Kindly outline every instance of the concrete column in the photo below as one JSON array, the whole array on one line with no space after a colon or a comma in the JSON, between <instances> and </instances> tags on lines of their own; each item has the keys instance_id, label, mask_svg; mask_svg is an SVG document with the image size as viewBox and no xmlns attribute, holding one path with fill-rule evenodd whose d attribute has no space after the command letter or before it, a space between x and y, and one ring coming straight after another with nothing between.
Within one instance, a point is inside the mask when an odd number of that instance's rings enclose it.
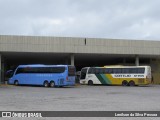
<instances>
[{"instance_id":1,"label":"concrete column","mask_svg":"<svg viewBox=\"0 0 160 120\"><path fill-rule=\"evenodd\" d=\"M74 65L74 54L71 54L71 65Z\"/></svg>"},{"instance_id":2,"label":"concrete column","mask_svg":"<svg viewBox=\"0 0 160 120\"><path fill-rule=\"evenodd\" d=\"M0 85L2 82L2 78L1 74L2 70L2 64L1 66L2 61L2 57L0 53Z\"/></svg>"},{"instance_id":3,"label":"concrete column","mask_svg":"<svg viewBox=\"0 0 160 120\"><path fill-rule=\"evenodd\" d=\"M136 55L135 60L135 65L138 66L139 66L139 57L140 56Z\"/></svg>"}]
</instances>

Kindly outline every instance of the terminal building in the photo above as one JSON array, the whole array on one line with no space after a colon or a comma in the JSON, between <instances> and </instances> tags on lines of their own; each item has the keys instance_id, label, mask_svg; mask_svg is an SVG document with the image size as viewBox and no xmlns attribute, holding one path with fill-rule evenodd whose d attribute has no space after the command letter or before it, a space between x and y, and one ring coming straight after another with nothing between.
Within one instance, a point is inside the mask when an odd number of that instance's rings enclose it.
<instances>
[{"instance_id":1,"label":"terminal building","mask_svg":"<svg viewBox=\"0 0 160 120\"><path fill-rule=\"evenodd\" d=\"M40 36L26 36L4 35L0 35L0 77L1 75L0 83L4 83L6 79L5 74L7 70L11 69L15 69L18 65L23 64L68 64L75 65L78 72L82 67L93 66L116 65L137 65L135 66L147 65L151 66L152 70L152 74L154 79L154 83L160 84L160 41L136 40L111 39L87 38L60 37Z\"/></svg>"}]
</instances>

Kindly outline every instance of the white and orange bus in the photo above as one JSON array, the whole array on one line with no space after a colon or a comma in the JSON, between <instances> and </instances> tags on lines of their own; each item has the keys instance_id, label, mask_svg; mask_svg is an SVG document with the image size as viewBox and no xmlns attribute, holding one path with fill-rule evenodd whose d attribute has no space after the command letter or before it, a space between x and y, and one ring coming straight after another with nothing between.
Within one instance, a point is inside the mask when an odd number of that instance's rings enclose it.
<instances>
[{"instance_id":1,"label":"white and orange bus","mask_svg":"<svg viewBox=\"0 0 160 120\"><path fill-rule=\"evenodd\" d=\"M143 85L147 85L151 83L151 67L149 66L105 66L103 67L85 67L81 69L80 83L83 84L93 85L94 84L99 84L116 85L128 86Z\"/></svg>"}]
</instances>

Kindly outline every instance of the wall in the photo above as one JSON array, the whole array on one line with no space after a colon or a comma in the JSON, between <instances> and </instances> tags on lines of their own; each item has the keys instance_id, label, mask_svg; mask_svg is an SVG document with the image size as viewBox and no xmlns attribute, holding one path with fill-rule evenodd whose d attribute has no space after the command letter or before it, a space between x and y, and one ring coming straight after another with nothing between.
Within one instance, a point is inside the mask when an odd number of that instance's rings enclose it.
<instances>
[{"instance_id":1,"label":"wall","mask_svg":"<svg viewBox=\"0 0 160 120\"><path fill-rule=\"evenodd\" d=\"M152 61L151 59L151 65L152 73L154 80L155 85L156 84L160 84L160 59L153 59Z\"/></svg>"}]
</instances>

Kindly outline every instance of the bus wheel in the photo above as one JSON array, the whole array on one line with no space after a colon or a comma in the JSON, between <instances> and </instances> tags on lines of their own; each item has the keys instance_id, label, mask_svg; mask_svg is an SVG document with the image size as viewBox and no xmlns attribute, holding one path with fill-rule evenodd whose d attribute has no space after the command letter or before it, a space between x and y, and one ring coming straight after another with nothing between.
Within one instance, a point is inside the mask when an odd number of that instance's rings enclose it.
<instances>
[{"instance_id":1,"label":"bus wheel","mask_svg":"<svg viewBox=\"0 0 160 120\"><path fill-rule=\"evenodd\" d=\"M130 81L129 84L129 86L135 86L135 82L134 81Z\"/></svg>"},{"instance_id":2,"label":"bus wheel","mask_svg":"<svg viewBox=\"0 0 160 120\"><path fill-rule=\"evenodd\" d=\"M92 86L93 85L93 81L91 80L89 80L88 83L88 85Z\"/></svg>"},{"instance_id":3,"label":"bus wheel","mask_svg":"<svg viewBox=\"0 0 160 120\"><path fill-rule=\"evenodd\" d=\"M48 81L44 81L43 85L44 87L48 87L49 85Z\"/></svg>"},{"instance_id":4,"label":"bus wheel","mask_svg":"<svg viewBox=\"0 0 160 120\"><path fill-rule=\"evenodd\" d=\"M122 83L122 86L127 86L128 84L128 83L125 79Z\"/></svg>"},{"instance_id":5,"label":"bus wheel","mask_svg":"<svg viewBox=\"0 0 160 120\"><path fill-rule=\"evenodd\" d=\"M50 87L55 87L55 85L54 81L51 81L50 83Z\"/></svg>"},{"instance_id":6,"label":"bus wheel","mask_svg":"<svg viewBox=\"0 0 160 120\"><path fill-rule=\"evenodd\" d=\"M15 80L14 85L18 86L19 84L18 80Z\"/></svg>"}]
</instances>

